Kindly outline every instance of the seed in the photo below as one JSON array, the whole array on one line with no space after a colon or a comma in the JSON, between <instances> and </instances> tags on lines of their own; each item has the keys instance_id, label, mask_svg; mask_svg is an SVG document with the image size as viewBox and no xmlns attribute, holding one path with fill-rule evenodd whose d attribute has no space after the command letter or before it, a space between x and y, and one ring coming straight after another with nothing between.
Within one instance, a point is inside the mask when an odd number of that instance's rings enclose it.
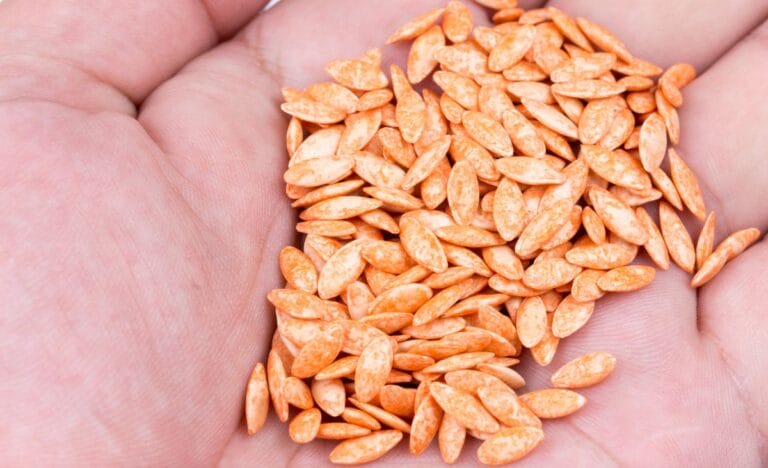
<instances>
[{"instance_id":1,"label":"seed","mask_svg":"<svg viewBox=\"0 0 768 468\"><path fill-rule=\"evenodd\" d=\"M565 181L563 174L553 168L545 162L539 159L528 157L517 156L512 158L501 158L496 161L496 167L503 175L517 182L529 185L540 185L559 184Z\"/></svg>"},{"instance_id":2,"label":"seed","mask_svg":"<svg viewBox=\"0 0 768 468\"><path fill-rule=\"evenodd\" d=\"M510 387L515 389L520 388L525 386L525 380L517 371L501 364L496 364L489 362L478 364L477 369L490 375L497 377Z\"/></svg>"},{"instance_id":3,"label":"seed","mask_svg":"<svg viewBox=\"0 0 768 468\"><path fill-rule=\"evenodd\" d=\"M432 26L427 30L416 38L411 47L408 55L407 64L407 75L410 82L415 84L424 80L434 69L438 65L438 61L434 57L435 53L441 49L445 44L445 37L442 30L439 26Z\"/></svg>"},{"instance_id":4,"label":"seed","mask_svg":"<svg viewBox=\"0 0 768 468\"><path fill-rule=\"evenodd\" d=\"M503 429L484 441L478 449L477 455L479 460L483 463L489 465L497 465L514 462L524 457L539 445L544 440L544 433L540 428L524 426L516 426Z\"/></svg>"},{"instance_id":5,"label":"seed","mask_svg":"<svg viewBox=\"0 0 768 468\"><path fill-rule=\"evenodd\" d=\"M639 137L639 155L643 166L647 172L651 172L659 167L664 158L667 147L667 138L665 125L661 116L657 113L652 113L642 124Z\"/></svg>"},{"instance_id":6,"label":"seed","mask_svg":"<svg viewBox=\"0 0 768 468\"><path fill-rule=\"evenodd\" d=\"M373 431L381 429L381 425L376 419L363 411L353 408L344 408L344 410L341 415L341 418L348 423L358 425L356 426L364 427Z\"/></svg>"},{"instance_id":7,"label":"seed","mask_svg":"<svg viewBox=\"0 0 768 468\"><path fill-rule=\"evenodd\" d=\"M355 390L358 400L364 402L368 402L374 398L385 384L388 376L392 368L393 354L394 354L388 337L383 336L375 338L365 347L358 360L355 373Z\"/></svg>"},{"instance_id":8,"label":"seed","mask_svg":"<svg viewBox=\"0 0 768 468\"><path fill-rule=\"evenodd\" d=\"M419 455L427 448L439 430L443 413L440 407L429 394L419 404L415 412L412 423L409 444L410 453L414 455Z\"/></svg>"},{"instance_id":9,"label":"seed","mask_svg":"<svg viewBox=\"0 0 768 468\"><path fill-rule=\"evenodd\" d=\"M612 243L607 243L595 245L575 246L565 254L566 261L584 268L604 269L608 269L626 265L630 263L636 256L636 251L629 247L622 244Z\"/></svg>"},{"instance_id":10,"label":"seed","mask_svg":"<svg viewBox=\"0 0 768 468\"><path fill-rule=\"evenodd\" d=\"M584 157L590 169L611 183L635 190L643 191L651 188L651 181L649 177L645 172L637 159L634 158L622 150L611 151L597 146L583 145L581 147L580 157Z\"/></svg>"},{"instance_id":11,"label":"seed","mask_svg":"<svg viewBox=\"0 0 768 468\"><path fill-rule=\"evenodd\" d=\"M267 365L267 371L269 394L271 397L274 409L280 421L284 422L288 420L289 408L288 403L283 394L283 387L286 376L286 371L282 360L279 355L275 350L271 350L268 356Z\"/></svg>"},{"instance_id":12,"label":"seed","mask_svg":"<svg viewBox=\"0 0 768 468\"><path fill-rule=\"evenodd\" d=\"M314 405L310 389L303 381L289 375L285 380L283 384L282 392L287 402L292 405L302 409L311 409Z\"/></svg>"},{"instance_id":13,"label":"seed","mask_svg":"<svg viewBox=\"0 0 768 468\"><path fill-rule=\"evenodd\" d=\"M384 455L398 444L402 439L403 433L396 430L384 430L377 431L365 436L344 441L337 445L329 455L329 459L332 463L341 464L358 464L367 463L376 460Z\"/></svg>"},{"instance_id":14,"label":"seed","mask_svg":"<svg viewBox=\"0 0 768 468\"><path fill-rule=\"evenodd\" d=\"M439 449L444 462L451 464L455 462L458 458L464 445L466 437L466 430L459 422L456 418L448 414L444 414L439 427L438 436Z\"/></svg>"},{"instance_id":15,"label":"seed","mask_svg":"<svg viewBox=\"0 0 768 468\"><path fill-rule=\"evenodd\" d=\"M638 219L648 234L648 239L644 245L644 247L650 258L656 263L658 267L664 270L668 269L669 265L669 256L665 242L661 232L656 224L650 216L642 207L637 207L636 214Z\"/></svg>"},{"instance_id":16,"label":"seed","mask_svg":"<svg viewBox=\"0 0 768 468\"><path fill-rule=\"evenodd\" d=\"M532 254L542 246L568 221L572 206L569 200L563 200L541 211L533 217L524 229L515 245L515 252L518 256L525 257Z\"/></svg>"},{"instance_id":17,"label":"seed","mask_svg":"<svg viewBox=\"0 0 768 468\"><path fill-rule=\"evenodd\" d=\"M625 292L640 289L648 285L655 278L655 269L652 267L637 265L619 267L609 271L600 278L597 282L598 287L604 291Z\"/></svg>"},{"instance_id":18,"label":"seed","mask_svg":"<svg viewBox=\"0 0 768 468\"><path fill-rule=\"evenodd\" d=\"M601 80L595 80L583 79L585 80L572 81L564 83L556 83L552 85L551 89L553 93L564 96L582 99L597 99L604 98L620 94L626 91L625 87L618 83L613 83Z\"/></svg>"},{"instance_id":19,"label":"seed","mask_svg":"<svg viewBox=\"0 0 768 468\"><path fill-rule=\"evenodd\" d=\"M744 230L738 231L730 235L716 247L712 254L705 260L699 270L693 278L691 282L691 287L699 287L712 279L723 267L727 261L739 255L758 239L761 234L759 230L755 228L750 228Z\"/></svg>"},{"instance_id":20,"label":"seed","mask_svg":"<svg viewBox=\"0 0 768 468\"><path fill-rule=\"evenodd\" d=\"M400 27L387 39L386 43L389 44L399 41L415 38L423 33L432 26L443 13L445 9L439 8L441 9L434 9L420 15Z\"/></svg>"},{"instance_id":21,"label":"seed","mask_svg":"<svg viewBox=\"0 0 768 468\"><path fill-rule=\"evenodd\" d=\"M680 197L692 214L704 222L706 215L706 211L702 194L694 174L677 153L673 147L668 150L671 175Z\"/></svg>"},{"instance_id":22,"label":"seed","mask_svg":"<svg viewBox=\"0 0 768 468\"><path fill-rule=\"evenodd\" d=\"M679 217L670 205L665 202L661 202L659 209L659 213L661 230L666 246L673 261L681 268L688 273L692 273L695 265L695 251L692 239Z\"/></svg>"},{"instance_id":23,"label":"seed","mask_svg":"<svg viewBox=\"0 0 768 468\"><path fill-rule=\"evenodd\" d=\"M406 433L410 433L410 425L397 416L383 409L373 405L359 401L353 398L349 398L349 400L353 405L369 414L385 425ZM409 402L411 407L410 418L413 414L413 399L411 398Z\"/></svg>"},{"instance_id":24,"label":"seed","mask_svg":"<svg viewBox=\"0 0 768 468\"><path fill-rule=\"evenodd\" d=\"M539 343L546 333L546 328L547 316L544 304L539 296L535 296L524 299L517 312L516 326L518 337L523 345L530 348Z\"/></svg>"},{"instance_id":25,"label":"seed","mask_svg":"<svg viewBox=\"0 0 768 468\"><path fill-rule=\"evenodd\" d=\"M582 302L577 301L573 295L570 295L561 301L553 315L552 328L552 333L555 337L564 338L574 333L584 326L591 316L594 310L595 305L594 300L589 300ZM599 277L594 283L599 282Z\"/></svg>"},{"instance_id":26,"label":"seed","mask_svg":"<svg viewBox=\"0 0 768 468\"><path fill-rule=\"evenodd\" d=\"M320 272L318 279L318 295L323 299L329 299L339 295L353 282L362 274L366 264L361 254L362 249L370 241L367 239L358 239L347 244L334 253L325 264Z\"/></svg>"},{"instance_id":27,"label":"seed","mask_svg":"<svg viewBox=\"0 0 768 468\"><path fill-rule=\"evenodd\" d=\"M715 225L715 212L710 212L705 221L698 238L695 249L696 253L696 268L701 269L702 265L706 259L712 252L714 247Z\"/></svg>"},{"instance_id":28,"label":"seed","mask_svg":"<svg viewBox=\"0 0 768 468\"><path fill-rule=\"evenodd\" d=\"M249 435L253 435L261 429L265 423L268 414L269 406L269 391L265 369L263 363L257 363L249 379L246 392L246 402L245 406L247 426Z\"/></svg>"},{"instance_id":29,"label":"seed","mask_svg":"<svg viewBox=\"0 0 768 468\"><path fill-rule=\"evenodd\" d=\"M434 382L429 385L431 395L444 411L457 419L460 424L469 429L475 429L480 431L495 432L500 428L498 423L483 407L478 400L471 395L455 389L444 383Z\"/></svg>"},{"instance_id":30,"label":"seed","mask_svg":"<svg viewBox=\"0 0 768 468\"><path fill-rule=\"evenodd\" d=\"M347 87L352 89L368 91L385 87L389 82L380 67L362 60L336 60L326 64L325 71L338 82ZM315 123L334 123L332 122L318 122ZM302 120L308 120L303 117Z\"/></svg>"},{"instance_id":31,"label":"seed","mask_svg":"<svg viewBox=\"0 0 768 468\"><path fill-rule=\"evenodd\" d=\"M458 161L451 170L448 181L447 192L448 203L451 209L452 214L457 223L467 225L471 222L477 211L479 202L479 187L475 170L470 162L464 161Z\"/></svg>"},{"instance_id":32,"label":"seed","mask_svg":"<svg viewBox=\"0 0 768 468\"><path fill-rule=\"evenodd\" d=\"M554 289L555 288L571 282L581 270L581 268L571 264L563 258L549 258L536 263L527 269L523 277L523 283L527 286L535 289L544 290Z\"/></svg>"},{"instance_id":33,"label":"seed","mask_svg":"<svg viewBox=\"0 0 768 468\"><path fill-rule=\"evenodd\" d=\"M616 358L610 354L603 352L597 352L584 355L571 361L564 365L553 374L551 378L552 385L559 388L580 388L587 387L598 384L607 378L614 370L616 363Z\"/></svg>"},{"instance_id":34,"label":"seed","mask_svg":"<svg viewBox=\"0 0 768 468\"><path fill-rule=\"evenodd\" d=\"M589 192L589 196L592 201L595 210L602 220L607 228L629 242L638 245L642 245L648 240L648 235L633 211L629 206L614 196L608 191L594 186Z\"/></svg>"},{"instance_id":35,"label":"seed","mask_svg":"<svg viewBox=\"0 0 768 468\"><path fill-rule=\"evenodd\" d=\"M536 28L530 25L525 25L513 32L504 36L491 52L488 59L488 66L493 71L500 71L510 67L522 59L532 46L536 37Z\"/></svg>"},{"instance_id":36,"label":"seed","mask_svg":"<svg viewBox=\"0 0 768 468\"><path fill-rule=\"evenodd\" d=\"M504 424L511 427L518 426L528 426L541 428L541 421L524 405L520 401L514 391L507 386L500 382L491 380L486 384L478 388L477 392L480 399L484 406L497 418Z\"/></svg>"},{"instance_id":37,"label":"seed","mask_svg":"<svg viewBox=\"0 0 768 468\"><path fill-rule=\"evenodd\" d=\"M579 16L575 21L588 39L599 48L612 53L625 62L632 62L636 59L629 53L624 44L609 31L603 27L593 22Z\"/></svg>"},{"instance_id":38,"label":"seed","mask_svg":"<svg viewBox=\"0 0 768 468\"><path fill-rule=\"evenodd\" d=\"M522 103L527 111L542 124L546 127L561 135L572 138L578 138L578 128L572 121L553 106L535 100L527 99L522 99Z\"/></svg>"},{"instance_id":39,"label":"seed","mask_svg":"<svg viewBox=\"0 0 768 468\"><path fill-rule=\"evenodd\" d=\"M462 123L468 134L475 140L488 150L500 156L512 156L513 152L512 144L508 133L500 123L485 114L475 111L466 111L462 116Z\"/></svg>"},{"instance_id":40,"label":"seed","mask_svg":"<svg viewBox=\"0 0 768 468\"><path fill-rule=\"evenodd\" d=\"M520 396L521 401L539 418L560 418L571 414L577 411L586 404L586 398L579 394L570 390L564 389L546 389L529 392Z\"/></svg>"}]
</instances>

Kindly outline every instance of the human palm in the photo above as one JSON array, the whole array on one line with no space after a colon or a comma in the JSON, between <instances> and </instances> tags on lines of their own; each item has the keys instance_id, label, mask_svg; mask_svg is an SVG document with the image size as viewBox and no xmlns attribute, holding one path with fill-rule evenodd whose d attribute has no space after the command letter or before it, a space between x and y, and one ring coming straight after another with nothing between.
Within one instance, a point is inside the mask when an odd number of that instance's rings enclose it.
<instances>
[{"instance_id":1,"label":"human palm","mask_svg":"<svg viewBox=\"0 0 768 468\"><path fill-rule=\"evenodd\" d=\"M301 466L326 462L327 443L296 446L273 416L257 437L246 437L241 421L244 384L254 363L265 358L273 325L265 294L281 282L276 260L280 247L293 241L293 215L282 193L284 116L278 110L280 85L300 86L323 79L322 64L335 57L351 57L379 44L402 22L442 1L287 0L266 13L256 14L264 2L174 0L136 5L94 0L77 2L5 0L0 7L0 122L0 370L0 458L4 464L105 464ZM768 301L768 249L764 241L728 265L717 278L697 292L687 287L688 276L676 269L659 273L651 286L636 293L610 296L600 301L588 327L562 343L554 363L545 369L526 362L523 372L532 388L542 387L556 366L587 351L606 350L619 357L617 372L602 385L583 391L590 403L573 417L546 423L546 442L521 465L755 466L768 461L768 321L762 306ZM768 3L739 0L724 8L715 2L613 1L550 2L611 27L638 56L667 65L679 61L692 62L703 76L685 89L681 151L700 177L708 207L717 211L719 237L740 227L768 227L768 168L764 122L768 121L768 68L765 64ZM406 462L403 446L379 463L383 465ZM433 450L406 463L436 463L440 456ZM404 45L386 49L390 59L402 60ZM474 8L475 23L486 21L486 13ZM474 463L470 449L459 463Z\"/></svg>"}]
</instances>

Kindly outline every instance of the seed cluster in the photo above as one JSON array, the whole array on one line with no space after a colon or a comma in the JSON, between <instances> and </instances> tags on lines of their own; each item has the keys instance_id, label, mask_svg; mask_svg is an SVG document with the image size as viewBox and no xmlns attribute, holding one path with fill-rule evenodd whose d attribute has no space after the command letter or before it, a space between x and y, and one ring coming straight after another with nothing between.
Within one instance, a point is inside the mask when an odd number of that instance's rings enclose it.
<instances>
[{"instance_id":1,"label":"seed cluster","mask_svg":"<svg viewBox=\"0 0 768 468\"><path fill-rule=\"evenodd\" d=\"M692 66L678 63L665 70L633 56L612 33L587 19L570 17L554 7L523 11L514 0L476 0L494 11L492 27L474 27L469 9L457 0L420 16L399 28L387 42L412 41L405 71L393 64L388 77L381 68L381 51L375 48L357 59L332 61L325 69L334 80L300 89L285 88L282 110L288 114L286 192L300 212L297 230L305 235L303 249L284 247L278 261L287 286L268 293L278 321L266 367L258 363L248 383L245 408L249 433L256 433L265 423L270 399L280 421L288 421L290 405L302 410L289 423L290 438L302 445L316 438L342 440L329 456L332 463L362 464L381 457L409 434L409 452L420 455L436 437L445 463L455 462L468 435L483 440L476 457L484 464L508 463L524 457L544 439L541 419L565 417L581 408L587 399L573 390L599 383L613 371L617 359L603 351L576 358L552 374L552 388L516 394L526 381L514 368L525 349L541 367L550 364L561 341L586 325L598 299L608 292L631 292L652 283L655 267L633 264L641 246L658 268L667 269L671 260L693 276L691 286L701 286L761 235L756 228L735 232L715 247L715 216L707 211L695 176L675 149L681 133L676 109L684 103L681 89L696 77ZM695 245L678 213L685 209L705 223ZM430 78L442 93L412 87ZM658 204L659 224L643 207Z\"/></svg>"}]
</instances>

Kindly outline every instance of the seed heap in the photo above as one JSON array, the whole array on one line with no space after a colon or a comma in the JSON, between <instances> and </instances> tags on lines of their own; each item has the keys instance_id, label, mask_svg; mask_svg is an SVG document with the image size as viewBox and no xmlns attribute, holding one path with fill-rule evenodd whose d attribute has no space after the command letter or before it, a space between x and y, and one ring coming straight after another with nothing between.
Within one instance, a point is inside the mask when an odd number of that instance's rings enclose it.
<instances>
[{"instance_id":1,"label":"seed heap","mask_svg":"<svg viewBox=\"0 0 768 468\"><path fill-rule=\"evenodd\" d=\"M343 464L365 463L384 455L408 433L410 453L421 454L436 436L443 459L450 464L458 458L467 434L483 441L476 456L486 464L509 463L526 455L543 440L541 419L565 417L581 408L587 399L570 389L598 384L611 373L617 360L606 352L589 353L570 362L551 375L552 388L516 395L525 379L513 369L525 348L541 367L550 364L561 340L578 331L589 320L597 300L607 292L627 292L644 287L654 279L656 268L632 264L641 246L658 268L667 269L670 260L693 275L691 286L701 286L761 235L756 228L735 232L714 249L715 213L707 213L696 178L673 146L679 142L678 108L684 101L680 90L696 77L692 66L678 63L665 70L636 57L608 30L584 18L573 19L554 7L525 11L512 0L477 0L493 10L494 27L473 27L470 10L459 1L423 14L397 30L387 42L412 40L406 71L391 65L389 79L381 68L381 50L374 49L357 59L332 61L325 69L335 82L318 83L303 90L284 88L283 111L292 116L286 138L289 161L284 177L293 206L302 209L297 230L305 235L303 249L284 247L278 260L287 285L268 294L278 320L266 369L258 363L248 384L245 409L250 434L264 425L270 398L280 421L288 421L290 405L302 410L290 421L289 435L297 444L318 438L344 440L330 453L330 461ZM696 245L677 213L686 209L705 223ZM412 88L431 77L443 94ZM642 206L658 202L659 226ZM666 155L670 174L660 167Z\"/></svg>"}]
</instances>

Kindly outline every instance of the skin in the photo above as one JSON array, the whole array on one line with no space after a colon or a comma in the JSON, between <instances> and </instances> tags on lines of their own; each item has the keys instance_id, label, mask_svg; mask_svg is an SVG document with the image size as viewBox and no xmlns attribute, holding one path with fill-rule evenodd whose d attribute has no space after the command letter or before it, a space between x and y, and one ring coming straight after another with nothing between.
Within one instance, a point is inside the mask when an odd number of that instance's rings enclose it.
<instances>
[{"instance_id":1,"label":"skin","mask_svg":"<svg viewBox=\"0 0 768 468\"><path fill-rule=\"evenodd\" d=\"M5 0L0 5L0 274L0 465L84 464L317 466L325 462L331 442L296 446L273 415L256 438L246 437L242 413L245 384L255 362L265 359L273 324L265 293L279 284L278 249L294 241L293 213L282 193L285 118L278 109L280 85L300 86L326 79L321 66L331 58L354 56L382 42L401 23L440 1L325 0L322 8L310 0L287 0L265 13L257 13L264 2L167 0L139 6L105 1ZM543 388L554 369L580 354L604 349L618 357L617 372L601 385L582 392L590 401L578 415L546 424L546 438L537 451L518 466L757 466L768 462L768 318L765 314L768 247L763 239L697 292L686 287L689 277L676 268L660 273L650 287L635 293L609 295L599 303L590 325L563 343L549 368L520 364L531 388ZM598 2L571 0L552 3L611 28L638 55L666 66L683 60L694 64L702 77L685 89L680 152L700 179L708 208L718 212L717 237L747 226L768 228L768 163L764 151L768 141L762 123L768 120L768 68L759 66L766 53L768 1L737 0L726 5L710 0ZM380 466L401 465L410 459L403 443ZM406 45L385 48L385 60L403 61ZM474 464L474 441L466 447L458 464ZM419 460L431 464L440 459L434 444ZM484 14L474 7L476 24Z\"/></svg>"}]
</instances>

